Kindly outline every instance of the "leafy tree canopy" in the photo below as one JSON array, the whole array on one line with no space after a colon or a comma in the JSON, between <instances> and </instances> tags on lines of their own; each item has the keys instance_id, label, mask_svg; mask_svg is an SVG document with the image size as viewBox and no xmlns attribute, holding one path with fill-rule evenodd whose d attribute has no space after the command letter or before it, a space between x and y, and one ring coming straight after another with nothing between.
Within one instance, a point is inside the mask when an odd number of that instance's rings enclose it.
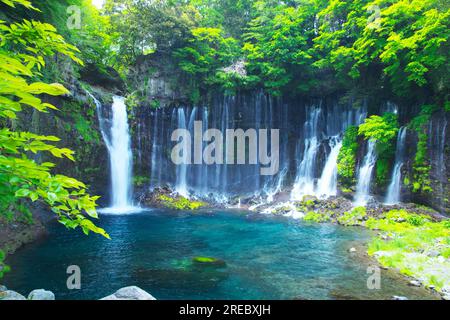
<instances>
[{"instance_id":1,"label":"leafy tree canopy","mask_svg":"<svg viewBox=\"0 0 450 320\"><path fill-rule=\"evenodd\" d=\"M59 221L67 227L74 229L80 227L84 233L94 232L109 237L103 229L97 227L88 217L97 219L96 206L97 197L93 197L87 194L85 184L70 177L50 173L55 164L49 162L39 163L32 158L37 153L46 152L55 157L74 160L74 153L66 148L56 147L59 138L52 136L43 136L32 133L12 130L9 124L23 108L32 108L40 112L47 112L58 108L43 101L40 96L45 95L57 96L70 93L61 84L47 83L36 80L46 65L45 58L57 54L63 54L79 64L83 62L76 56L79 52L77 48L67 43L51 24L34 21L25 20L10 24L0 21L0 119L6 126L0 129L0 209L3 215L12 215L17 209L29 214L27 207L30 202L42 202L49 206L57 216ZM29 1L21 0L0 0L7 5L13 7L19 4L34 10Z\"/></svg>"}]
</instances>

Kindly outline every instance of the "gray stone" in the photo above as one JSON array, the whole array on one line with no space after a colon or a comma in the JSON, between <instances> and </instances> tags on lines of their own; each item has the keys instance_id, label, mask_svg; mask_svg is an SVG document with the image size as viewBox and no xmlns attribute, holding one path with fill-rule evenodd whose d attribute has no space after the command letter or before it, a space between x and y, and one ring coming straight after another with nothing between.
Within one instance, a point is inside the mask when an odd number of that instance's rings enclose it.
<instances>
[{"instance_id":1,"label":"gray stone","mask_svg":"<svg viewBox=\"0 0 450 320\"><path fill-rule=\"evenodd\" d=\"M356 248L353 247L348 250L351 252L356 252L357 251Z\"/></svg>"},{"instance_id":2,"label":"gray stone","mask_svg":"<svg viewBox=\"0 0 450 320\"><path fill-rule=\"evenodd\" d=\"M450 299L450 295L444 295L443 294L442 299L445 300L449 301Z\"/></svg>"},{"instance_id":3,"label":"gray stone","mask_svg":"<svg viewBox=\"0 0 450 320\"><path fill-rule=\"evenodd\" d=\"M28 300L55 300L55 296L53 292L42 289L37 289L32 291L31 291L29 295L28 296Z\"/></svg>"},{"instance_id":4,"label":"gray stone","mask_svg":"<svg viewBox=\"0 0 450 320\"><path fill-rule=\"evenodd\" d=\"M410 286L420 287L421 285L420 281L415 280L411 280L409 283Z\"/></svg>"},{"instance_id":5,"label":"gray stone","mask_svg":"<svg viewBox=\"0 0 450 320\"><path fill-rule=\"evenodd\" d=\"M439 251L434 250L430 250L427 254L427 256L432 257L438 257L440 255Z\"/></svg>"},{"instance_id":6,"label":"gray stone","mask_svg":"<svg viewBox=\"0 0 450 320\"><path fill-rule=\"evenodd\" d=\"M26 298L22 295L16 292L11 290L6 290L8 291L1 292L0 295L0 300L26 300Z\"/></svg>"},{"instance_id":7,"label":"gray stone","mask_svg":"<svg viewBox=\"0 0 450 320\"><path fill-rule=\"evenodd\" d=\"M446 286L442 287L441 291L446 294L449 294L450 296L450 286L448 285L444 285Z\"/></svg>"},{"instance_id":8,"label":"gray stone","mask_svg":"<svg viewBox=\"0 0 450 320\"><path fill-rule=\"evenodd\" d=\"M113 294L108 296L101 299L99 300L156 300L153 296L138 287L134 286L130 286L128 287L122 288L117 291Z\"/></svg>"},{"instance_id":9,"label":"gray stone","mask_svg":"<svg viewBox=\"0 0 450 320\"><path fill-rule=\"evenodd\" d=\"M0 285L0 292L2 292L7 291L7 287L2 285Z\"/></svg>"},{"instance_id":10,"label":"gray stone","mask_svg":"<svg viewBox=\"0 0 450 320\"><path fill-rule=\"evenodd\" d=\"M403 296L395 296L395 294L392 298L392 300L408 300L408 298Z\"/></svg>"}]
</instances>

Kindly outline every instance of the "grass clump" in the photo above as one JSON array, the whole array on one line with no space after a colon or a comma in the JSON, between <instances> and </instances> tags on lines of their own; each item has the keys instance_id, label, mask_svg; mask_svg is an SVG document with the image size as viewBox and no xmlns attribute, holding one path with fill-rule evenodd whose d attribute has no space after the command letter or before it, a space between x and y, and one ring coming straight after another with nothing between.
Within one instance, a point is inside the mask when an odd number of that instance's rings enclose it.
<instances>
[{"instance_id":1,"label":"grass clump","mask_svg":"<svg viewBox=\"0 0 450 320\"><path fill-rule=\"evenodd\" d=\"M207 205L203 202L199 201L193 201L181 196L178 196L174 198L165 195L161 195L160 194L159 199L164 206L171 209L180 210L196 210L201 208Z\"/></svg>"},{"instance_id":2,"label":"grass clump","mask_svg":"<svg viewBox=\"0 0 450 320\"><path fill-rule=\"evenodd\" d=\"M420 280L424 285L429 287L433 286L438 291L445 286L450 285L450 262L448 259L450 255L450 221L434 222L428 217L414 213L410 213L405 210L391 210L379 219L371 218L367 220L366 227L372 229L381 231L379 235L372 239L368 248L368 254L376 257L383 266L397 269L402 273Z\"/></svg>"},{"instance_id":3,"label":"grass clump","mask_svg":"<svg viewBox=\"0 0 450 320\"><path fill-rule=\"evenodd\" d=\"M333 212L325 212L323 213L311 211L306 213L303 219L306 221L319 223L330 222L332 219Z\"/></svg>"},{"instance_id":4,"label":"grass clump","mask_svg":"<svg viewBox=\"0 0 450 320\"><path fill-rule=\"evenodd\" d=\"M348 226L363 225L363 223L367 215L365 207L355 207L350 211L346 212L342 215L337 218L338 223L342 225Z\"/></svg>"}]
</instances>

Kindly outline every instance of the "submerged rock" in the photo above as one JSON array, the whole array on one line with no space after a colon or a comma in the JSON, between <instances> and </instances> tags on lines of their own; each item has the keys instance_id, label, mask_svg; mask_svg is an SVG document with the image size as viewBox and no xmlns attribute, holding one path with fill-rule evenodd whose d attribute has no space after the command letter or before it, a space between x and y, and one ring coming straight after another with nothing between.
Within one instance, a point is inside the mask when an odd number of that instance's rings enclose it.
<instances>
[{"instance_id":1,"label":"submerged rock","mask_svg":"<svg viewBox=\"0 0 450 320\"><path fill-rule=\"evenodd\" d=\"M204 257L198 256L199 257L194 257L192 260L194 264L200 265L211 266L220 267L224 267L226 266L226 262L223 260L215 258L208 257Z\"/></svg>"},{"instance_id":2,"label":"submerged rock","mask_svg":"<svg viewBox=\"0 0 450 320\"><path fill-rule=\"evenodd\" d=\"M220 283L228 278L229 274L226 269L212 266L194 264L189 259L190 265L185 268L169 269L150 269L140 268L133 271L132 276L136 282L144 284L148 287L161 286L165 288L176 289L180 289L180 283L183 283L183 286L202 292L217 287Z\"/></svg>"},{"instance_id":3,"label":"submerged rock","mask_svg":"<svg viewBox=\"0 0 450 320\"><path fill-rule=\"evenodd\" d=\"M128 287L122 288L117 291L113 294L105 297L99 300L155 300L157 299L145 291L136 286L130 286Z\"/></svg>"},{"instance_id":4,"label":"submerged rock","mask_svg":"<svg viewBox=\"0 0 450 320\"><path fill-rule=\"evenodd\" d=\"M42 289L37 289L32 291L31 291L29 295L28 296L28 300L55 300L55 296L53 292Z\"/></svg>"},{"instance_id":5,"label":"submerged rock","mask_svg":"<svg viewBox=\"0 0 450 320\"><path fill-rule=\"evenodd\" d=\"M10 290L7 290L3 292L0 292L0 300L26 300L26 298L22 295L14 291Z\"/></svg>"}]
</instances>

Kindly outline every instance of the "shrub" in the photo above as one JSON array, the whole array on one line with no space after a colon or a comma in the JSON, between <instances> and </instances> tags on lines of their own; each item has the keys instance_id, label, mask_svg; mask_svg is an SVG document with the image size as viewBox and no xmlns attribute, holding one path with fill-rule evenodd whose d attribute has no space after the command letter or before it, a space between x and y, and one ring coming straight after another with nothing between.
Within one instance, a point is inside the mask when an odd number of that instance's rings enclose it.
<instances>
[{"instance_id":1,"label":"shrub","mask_svg":"<svg viewBox=\"0 0 450 320\"><path fill-rule=\"evenodd\" d=\"M306 221L316 222L318 223L327 222L331 220L331 215L327 213L320 213L312 211L309 212L305 214L304 219Z\"/></svg>"},{"instance_id":2,"label":"shrub","mask_svg":"<svg viewBox=\"0 0 450 320\"><path fill-rule=\"evenodd\" d=\"M184 197L180 196L174 198L164 195L160 195L159 198L163 205L171 209L180 210L196 210L206 205L204 202L196 201L192 201Z\"/></svg>"},{"instance_id":3,"label":"shrub","mask_svg":"<svg viewBox=\"0 0 450 320\"><path fill-rule=\"evenodd\" d=\"M362 223L366 217L367 216L365 207L355 207L353 210L346 212L341 216L340 215L337 219L338 223L343 225L350 226L358 225L362 225Z\"/></svg>"},{"instance_id":4,"label":"shrub","mask_svg":"<svg viewBox=\"0 0 450 320\"><path fill-rule=\"evenodd\" d=\"M378 156L376 166L376 180L378 184L382 186L387 183L391 165L394 154L396 137L399 129L397 118L397 115L390 113L384 113L383 116L373 115L365 120L365 122L359 126L358 133L364 136L366 140L376 141L376 148Z\"/></svg>"},{"instance_id":5,"label":"shrub","mask_svg":"<svg viewBox=\"0 0 450 320\"><path fill-rule=\"evenodd\" d=\"M343 186L347 188L351 187L355 182L356 153L358 149L358 144L357 140L358 134L358 128L355 126L350 126L346 131L343 138L342 147L339 153L338 158L338 173L339 179Z\"/></svg>"}]
</instances>

